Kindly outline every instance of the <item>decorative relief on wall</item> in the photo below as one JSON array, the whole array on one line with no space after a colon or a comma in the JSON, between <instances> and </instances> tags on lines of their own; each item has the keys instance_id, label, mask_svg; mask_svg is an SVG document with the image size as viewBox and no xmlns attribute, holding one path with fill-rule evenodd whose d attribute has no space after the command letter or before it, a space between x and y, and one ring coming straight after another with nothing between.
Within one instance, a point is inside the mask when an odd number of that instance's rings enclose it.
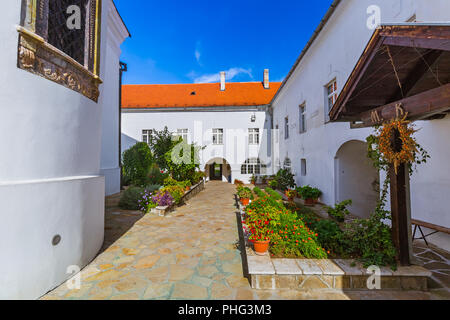
<instances>
[{"instance_id":1,"label":"decorative relief on wall","mask_svg":"<svg viewBox=\"0 0 450 320\"><path fill-rule=\"evenodd\" d=\"M76 61L52 46L41 40L39 36L30 35L30 31L24 32L23 28L19 28L20 37L18 55L18 67L57 83L82 94L97 103L99 95L99 86L102 82L101 79L82 66Z\"/></svg>"}]
</instances>

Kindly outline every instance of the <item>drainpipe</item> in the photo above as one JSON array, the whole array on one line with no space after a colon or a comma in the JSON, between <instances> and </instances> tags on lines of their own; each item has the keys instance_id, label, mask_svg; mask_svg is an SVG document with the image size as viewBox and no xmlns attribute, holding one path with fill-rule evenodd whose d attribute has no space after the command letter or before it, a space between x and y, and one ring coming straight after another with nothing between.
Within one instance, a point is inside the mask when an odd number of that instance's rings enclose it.
<instances>
[{"instance_id":1,"label":"drainpipe","mask_svg":"<svg viewBox=\"0 0 450 320\"><path fill-rule=\"evenodd\" d=\"M122 120L121 122L121 117L122 111L121 113L122 103L122 84L123 72L127 72L128 71L126 63L120 61L119 64L120 65L119 72L119 111L119 130L118 137L119 141L118 148L118 154L120 173L120 187L122 191L122 185L123 175L122 169L121 148L121 126Z\"/></svg>"}]
</instances>

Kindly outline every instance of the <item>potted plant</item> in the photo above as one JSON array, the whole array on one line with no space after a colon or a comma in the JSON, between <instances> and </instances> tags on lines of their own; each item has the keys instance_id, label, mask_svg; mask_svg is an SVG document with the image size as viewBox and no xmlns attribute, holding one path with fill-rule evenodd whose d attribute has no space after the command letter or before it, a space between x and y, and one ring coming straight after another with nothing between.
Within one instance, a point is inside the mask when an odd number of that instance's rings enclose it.
<instances>
[{"instance_id":1,"label":"potted plant","mask_svg":"<svg viewBox=\"0 0 450 320\"><path fill-rule=\"evenodd\" d=\"M287 197L289 202L293 202L295 197L299 196L298 195L296 190L286 190L285 193L286 197Z\"/></svg>"},{"instance_id":2,"label":"potted plant","mask_svg":"<svg viewBox=\"0 0 450 320\"><path fill-rule=\"evenodd\" d=\"M256 255L263 255L267 254L272 237L274 235L273 230L277 223L279 214L279 209L268 205L264 198L260 198L251 203L246 209L246 218L244 222L251 234L249 239L253 244Z\"/></svg>"},{"instance_id":3,"label":"potted plant","mask_svg":"<svg viewBox=\"0 0 450 320\"><path fill-rule=\"evenodd\" d=\"M347 200L335 205L335 207L327 207L327 212L330 217L338 222L344 222L345 220L345 216L350 214L349 209L348 211L347 206L352 205L352 200Z\"/></svg>"},{"instance_id":4,"label":"potted plant","mask_svg":"<svg viewBox=\"0 0 450 320\"><path fill-rule=\"evenodd\" d=\"M269 187L273 189L277 189L278 188L278 184L276 180L273 180L269 181Z\"/></svg>"},{"instance_id":5,"label":"potted plant","mask_svg":"<svg viewBox=\"0 0 450 320\"><path fill-rule=\"evenodd\" d=\"M264 175L261 177L261 180L262 184L266 184L268 179L268 176Z\"/></svg>"},{"instance_id":6,"label":"potted plant","mask_svg":"<svg viewBox=\"0 0 450 320\"><path fill-rule=\"evenodd\" d=\"M256 185L257 177L254 175L252 175L251 178L251 184Z\"/></svg>"},{"instance_id":7,"label":"potted plant","mask_svg":"<svg viewBox=\"0 0 450 320\"><path fill-rule=\"evenodd\" d=\"M253 196L253 194L251 190L247 187L239 187L238 190L237 195L239 196L241 203L243 206L247 206Z\"/></svg>"},{"instance_id":8,"label":"potted plant","mask_svg":"<svg viewBox=\"0 0 450 320\"><path fill-rule=\"evenodd\" d=\"M305 186L297 189L298 192L304 200L306 206L312 206L316 203L318 202L318 198L320 197L322 193L319 189L307 185Z\"/></svg>"}]
</instances>

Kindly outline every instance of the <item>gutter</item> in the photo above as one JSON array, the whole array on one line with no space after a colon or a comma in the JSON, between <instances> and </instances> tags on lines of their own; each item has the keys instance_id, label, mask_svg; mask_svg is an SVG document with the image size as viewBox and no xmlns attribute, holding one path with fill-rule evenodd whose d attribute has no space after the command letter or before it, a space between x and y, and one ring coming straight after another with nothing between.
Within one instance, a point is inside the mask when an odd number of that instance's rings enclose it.
<instances>
[{"instance_id":1,"label":"gutter","mask_svg":"<svg viewBox=\"0 0 450 320\"><path fill-rule=\"evenodd\" d=\"M122 108L122 86L123 72L127 72L128 71L127 66L127 64L123 62L119 62L120 67L119 70L119 106L118 110L119 114L119 128L118 137L119 141L118 146L118 154L120 173L120 185L122 190L122 181L123 175L122 177L122 172L121 145L122 147L121 140L121 128L122 120L121 122Z\"/></svg>"},{"instance_id":2,"label":"gutter","mask_svg":"<svg viewBox=\"0 0 450 320\"><path fill-rule=\"evenodd\" d=\"M302 51L291 69L288 74L283 81L280 87L269 105L272 107L272 105L279 95L281 91L284 87L296 69L299 64L310 48L333 14L338 6L343 0L334 0L324 17L321 21L319 25L314 32L312 36Z\"/></svg>"}]
</instances>

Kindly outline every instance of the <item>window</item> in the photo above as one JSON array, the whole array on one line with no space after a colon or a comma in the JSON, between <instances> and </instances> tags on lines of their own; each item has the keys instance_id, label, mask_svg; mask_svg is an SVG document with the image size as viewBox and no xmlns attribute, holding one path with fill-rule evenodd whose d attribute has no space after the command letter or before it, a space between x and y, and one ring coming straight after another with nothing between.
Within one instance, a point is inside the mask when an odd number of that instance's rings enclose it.
<instances>
[{"instance_id":1,"label":"window","mask_svg":"<svg viewBox=\"0 0 450 320\"><path fill-rule=\"evenodd\" d=\"M144 142L148 144L152 143L151 142L152 136L152 130L142 130L142 142Z\"/></svg>"},{"instance_id":2,"label":"window","mask_svg":"<svg viewBox=\"0 0 450 320\"><path fill-rule=\"evenodd\" d=\"M189 139L189 130L187 129L177 129L177 134L176 134L177 136L182 138L185 142L189 142L188 137Z\"/></svg>"},{"instance_id":3,"label":"window","mask_svg":"<svg viewBox=\"0 0 450 320\"><path fill-rule=\"evenodd\" d=\"M261 163L260 159L256 158L252 158L247 160L246 160L244 164L241 167L241 174L252 174L256 175L265 174L266 172L266 166Z\"/></svg>"},{"instance_id":4,"label":"window","mask_svg":"<svg viewBox=\"0 0 450 320\"><path fill-rule=\"evenodd\" d=\"M223 143L223 129L213 129L213 144L218 145L224 144Z\"/></svg>"},{"instance_id":5,"label":"window","mask_svg":"<svg viewBox=\"0 0 450 320\"><path fill-rule=\"evenodd\" d=\"M337 84L336 80L333 80L332 82L327 85L327 114L330 112L336 101L338 96L337 93Z\"/></svg>"},{"instance_id":6,"label":"window","mask_svg":"<svg viewBox=\"0 0 450 320\"><path fill-rule=\"evenodd\" d=\"M259 129L257 128L252 128L254 129L249 129L249 144L259 144L260 139L259 138Z\"/></svg>"},{"instance_id":7,"label":"window","mask_svg":"<svg viewBox=\"0 0 450 320\"><path fill-rule=\"evenodd\" d=\"M285 139L288 139L289 137L289 120L287 116L285 119Z\"/></svg>"},{"instance_id":8,"label":"window","mask_svg":"<svg viewBox=\"0 0 450 320\"><path fill-rule=\"evenodd\" d=\"M307 174L307 164L306 159L301 159L301 174L302 176L306 176Z\"/></svg>"},{"instance_id":9,"label":"window","mask_svg":"<svg viewBox=\"0 0 450 320\"><path fill-rule=\"evenodd\" d=\"M299 108L299 133L302 133L306 132L306 104L301 104Z\"/></svg>"},{"instance_id":10,"label":"window","mask_svg":"<svg viewBox=\"0 0 450 320\"><path fill-rule=\"evenodd\" d=\"M283 168L287 170L291 171L292 164L290 158L288 157L286 157L284 161L284 163Z\"/></svg>"},{"instance_id":11,"label":"window","mask_svg":"<svg viewBox=\"0 0 450 320\"><path fill-rule=\"evenodd\" d=\"M18 64L19 68L26 70L78 92L95 101L98 100L100 80L98 76L99 72L100 14L100 0L23 0L21 23L19 30L19 45Z\"/></svg>"}]
</instances>

